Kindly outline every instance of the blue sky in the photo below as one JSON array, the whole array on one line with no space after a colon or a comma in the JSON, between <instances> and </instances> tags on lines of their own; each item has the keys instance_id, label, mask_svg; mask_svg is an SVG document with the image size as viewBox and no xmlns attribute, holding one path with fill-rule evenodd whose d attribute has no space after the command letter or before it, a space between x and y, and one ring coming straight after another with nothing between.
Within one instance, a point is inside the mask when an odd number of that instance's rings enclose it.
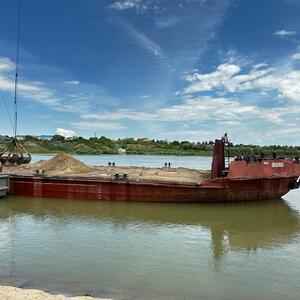
<instances>
[{"instance_id":1,"label":"blue sky","mask_svg":"<svg viewBox=\"0 0 300 300\"><path fill-rule=\"evenodd\" d=\"M146 137L158 139L199 141L213 139L228 131L232 140L237 143L282 144L300 144L300 1L295 0L88 0L23 0L20 63L19 110L19 134L55 134L93 136L95 132L112 138L127 137ZM13 87L17 18L17 0L2 1L0 12L0 134L11 134L12 130L3 99L12 115Z\"/></svg>"}]
</instances>

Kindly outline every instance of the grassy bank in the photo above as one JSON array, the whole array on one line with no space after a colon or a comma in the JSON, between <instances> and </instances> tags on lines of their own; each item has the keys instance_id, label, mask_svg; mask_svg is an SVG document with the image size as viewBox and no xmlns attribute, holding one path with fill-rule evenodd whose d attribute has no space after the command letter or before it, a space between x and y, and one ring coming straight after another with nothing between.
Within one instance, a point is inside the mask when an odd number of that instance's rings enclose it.
<instances>
[{"instance_id":1,"label":"grassy bank","mask_svg":"<svg viewBox=\"0 0 300 300\"><path fill-rule=\"evenodd\" d=\"M72 139L65 139L59 136L55 136L51 141L43 141L33 137L26 136L22 143L29 152L33 154L57 154L61 153L72 154L101 155L99 154L120 154L120 153L144 155L186 155L207 156L212 155L212 146L210 145L186 143L169 143L165 141L140 141L132 139L126 139L112 140L104 137L85 139L80 137ZM0 143L0 148L4 148L9 142L9 140L2 140Z\"/></svg>"}]
</instances>

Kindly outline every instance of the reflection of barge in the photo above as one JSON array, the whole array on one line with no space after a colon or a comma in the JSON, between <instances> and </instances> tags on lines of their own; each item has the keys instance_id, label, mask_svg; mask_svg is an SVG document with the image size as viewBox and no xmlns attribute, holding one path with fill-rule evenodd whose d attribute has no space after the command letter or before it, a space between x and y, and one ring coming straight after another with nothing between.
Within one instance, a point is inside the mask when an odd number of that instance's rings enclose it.
<instances>
[{"instance_id":1,"label":"reflection of barge","mask_svg":"<svg viewBox=\"0 0 300 300\"><path fill-rule=\"evenodd\" d=\"M165 202L216 202L262 200L280 198L290 190L299 186L298 179L300 172L299 159L272 158L248 159L237 158L229 164L229 159L225 156L227 140L227 136L215 141L214 153L211 172L211 178L198 182L169 182L158 180L134 180L129 177L119 178L111 178L79 176L30 176L12 175L10 182L11 194L28 196L91 200L116 201L142 201Z\"/></svg>"},{"instance_id":2,"label":"reflection of barge","mask_svg":"<svg viewBox=\"0 0 300 300\"><path fill-rule=\"evenodd\" d=\"M109 202L103 202L69 201L65 201L61 199L47 199L46 203L42 204L40 198L24 197L16 197L13 199L9 199L0 212L0 220L15 218L26 215L33 219L41 220L46 218L56 220L64 219L65 225L72 226L74 219L87 219L95 223L100 222L111 223L116 228L127 228L129 224L146 224L149 228L185 225L195 229L195 233L203 234L201 227L208 229L211 233L212 248L215 260L219 258L229 249L235 251L252 250L284 246L290 243L300 235L300 220L299 213L286 202L281 200L269 201L262 201L255 204L251 203L238 203L234 205L223 203L214 205L204 204L200 206L177 204L172 205L164 203L150 205L146 203L120 203L113 205Z\"/></svg>"}]
</instances>

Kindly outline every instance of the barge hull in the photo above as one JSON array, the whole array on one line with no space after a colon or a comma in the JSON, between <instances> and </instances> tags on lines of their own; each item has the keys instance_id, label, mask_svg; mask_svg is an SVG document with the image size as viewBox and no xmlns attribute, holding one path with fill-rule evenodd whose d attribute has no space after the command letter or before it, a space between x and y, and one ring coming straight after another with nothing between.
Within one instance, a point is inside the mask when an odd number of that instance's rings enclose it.
<instances>
[{"instance_id":1,"label":"barge hull","mask_svg":"<svg viewBox=\"0 0 300 300\"><path fill-rule=\"evenodd\" d=\"M104 201L131 201L166 202L221 202L244 201L253 201L279 198L287 193L292 185L296 182L298 177L259 178L251 179L237 179L219 178L198 184L165 183L157 182L117 181L82 178L28 177L16 176L12 176L10 180L10 195L53 198Z\"/></svg>"}]
</instances>

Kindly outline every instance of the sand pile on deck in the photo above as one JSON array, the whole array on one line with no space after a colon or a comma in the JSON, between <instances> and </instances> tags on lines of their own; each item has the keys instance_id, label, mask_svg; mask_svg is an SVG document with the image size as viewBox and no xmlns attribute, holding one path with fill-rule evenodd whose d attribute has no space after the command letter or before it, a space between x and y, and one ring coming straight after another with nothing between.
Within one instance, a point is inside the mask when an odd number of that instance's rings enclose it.
<instances>
[{"instance_id":1,"label":"sand pile on deck","mask_svg":"<svg viewBox=\"0 0 300 300\"><path fill-rule=\"evenodd\" d=\"M36 167L36 169L42 169L48 171L54 171L66 173L82 173L91 171L91 168L82 162L67 154L58 154L49 160L45 161L41 161L32 166L32 167Z\"/></svg>"},{"instance_id":2,"label":"sand pile on deck","mask_svg":"<svg viewBox=\"0 0 300 300\"><path fill-rule=\"evenodd\" d=\"M181 167L177 168L160 168L138 167L113 167L95 166L93 172L90 173L90 175L102 176L104 175L111 176L117 173L127 174L129 179L134 180L152 180L174 182L185 182L198 183L210 178L210 170L200 170L184 168Z\"/></svg>"},{"instance_id":3,"label":"sand pile on deck","mask_svg":"<svg viewBox=\"0 0 300 300\"><path fill-rule=\"evenodd\" d=\"M180 168L151 168L147 167L121 166L89 166L69 155L65 154L59 154L47 161L43 160L39 161L34 164L29 164L13 167L4 167L4 172L8 174L13 174L23 176L34 175L36 170L45 170L47 176L76 176L94 178L110 178L115 179L114 174L127 174L127 178L130 180L137 181L143 180L188 183L200 183L210 178L210 170L198 170L179 167Z\"/></svg>"}]
</instances>

